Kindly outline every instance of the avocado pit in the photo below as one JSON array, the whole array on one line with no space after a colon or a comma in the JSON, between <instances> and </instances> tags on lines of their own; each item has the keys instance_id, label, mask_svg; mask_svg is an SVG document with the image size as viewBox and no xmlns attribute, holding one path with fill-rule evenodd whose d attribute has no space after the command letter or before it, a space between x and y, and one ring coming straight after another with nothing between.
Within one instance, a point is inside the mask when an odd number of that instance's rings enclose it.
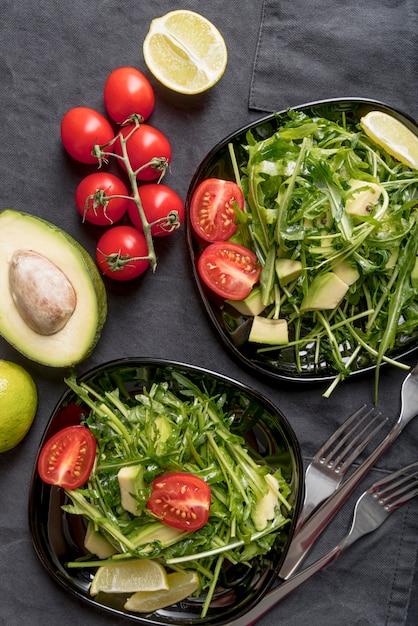
<instances>
[{"instance_id":1,"label":"avocado pit","mask_svg":"<svg viewBox=\"0 0 418 626\"><path fill-rule=\"evenodd\" d=\"M75 310L77 302L77 297L73 286L64 273L52 262L46 257L36 251L19 249L14 252L9 262L9 285L11 294L19 315L30 328L38 334L47 336L55 334L65 326Z\"/></svg>"}]
</instances>

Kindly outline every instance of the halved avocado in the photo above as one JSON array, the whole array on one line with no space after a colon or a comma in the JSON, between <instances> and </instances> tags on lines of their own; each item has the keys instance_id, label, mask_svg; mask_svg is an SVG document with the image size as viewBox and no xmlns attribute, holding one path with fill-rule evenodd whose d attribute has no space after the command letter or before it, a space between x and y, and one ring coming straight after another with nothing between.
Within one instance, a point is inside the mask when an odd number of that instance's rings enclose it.
<instances>
[{"instance_id":1,"label":"halved avocado","mask_svg":"<svg viewBox=\"0 0 418 626\"><path fill-rule=\"evenodd\" d=\"M92 258L82 246L65 231L45 220L22 212L7 209L0 212L0 335L20 352L33 361L52 367L68 367L84 360L96 345L107 315L107 294L99 272ZM45 329L39 329L28 317L36 318L36 311L31 311L32 302L42 301L43 293L29 297L31 290L41 289L31 287L32 282L21 269L15 267L18 261L33 257L35 269L48 267L59 282L71 285L75 295L72 305L60 327L46 324ZM51 290L51 304L44 297L43 307L50 308L51 312L56 308L56 293ZM33 280L39 284L38 270Z\"/></svg>"}]
</instances>

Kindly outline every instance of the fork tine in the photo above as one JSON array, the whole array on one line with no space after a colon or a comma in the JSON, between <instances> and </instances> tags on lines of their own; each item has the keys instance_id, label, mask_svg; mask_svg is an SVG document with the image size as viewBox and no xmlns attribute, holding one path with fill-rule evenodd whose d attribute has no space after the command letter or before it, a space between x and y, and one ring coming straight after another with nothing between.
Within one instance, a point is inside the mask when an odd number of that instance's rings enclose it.
<instances>
[{"instance_id":1,"label":"fork tine","mask_svg":"<svg viewBox=\"0 0 418 626\"><path fill-rule=\"evenodd\" d=\"M406 467L375 483L371 489L382 504L391 512L414 497L418 494L418 461Z\"/></svg>"},{"instance_id":2,"label":"fork tine","mask_svg":"<svg viewBox=\"0 0 418 626\"><path fill-rule=\"evenodd\" d=\"M373 424L377 421L381 414L377 413L356 436L352 439L351 443L347 446L335 460L334 462L336 466L342 463L342 467L349 466L366 447L385 424L387 422L387 418L380 421L374 429L369 432L367 436L364 436ZM352 450L351 454L342 462L344 455L351 451ZM357 442L361 442L353 450L352 449ZM371 414L371 410L366 415L368 416ZM363 419L358 425L363 422Z\"/></svg>"},{"instance_id":3,"label":"fork tine","mask_svg":"<svg viewBox=\"0 0 418 626\"><path fill-rule=\"evenodd\" d=\"M366 407L366 404L364 404L343 422L339 428L332 434L318 451L315 456L315 458L323 458L325 461L329 452L330 447L337 441L341 434L345 432L346 428L351 425L358 416L363 412ZM374 410L370 409L365 415L362 419L362 421Z\"/></svg>"}]
</instances>

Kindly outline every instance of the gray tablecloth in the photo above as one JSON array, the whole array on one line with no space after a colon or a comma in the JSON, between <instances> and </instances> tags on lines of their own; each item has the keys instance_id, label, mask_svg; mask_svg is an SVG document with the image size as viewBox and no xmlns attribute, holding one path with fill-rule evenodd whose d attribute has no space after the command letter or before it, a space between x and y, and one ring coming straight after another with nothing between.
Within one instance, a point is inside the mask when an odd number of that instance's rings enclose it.
<instances>
[{"instance_id":1,"label":"gray tablecloth","mask_svg":"<svg viewBox=\"0 0 418 626\"><path fill-rule=\"evenodd\" d=\"M152 3L114 0L39 0L1 1L0 6L0 208L10 207L41 216L64 228L93 254L99 231L82 224L74 204L74 190L86 170L67 157L60 144L59 127L62 116L71 106L86 105L103 112L103 84L111 69L131 64L147 72L140 49L151 19L179 6L202 12L220 28L228 45L229 63L222 81L207 94L193 98L181 97L164 89L153 80L157 105L150 121L168 135L173 147L172 165L166 181L184 198L194 170L213 145L228 134L261 116L261 112L327 97L361 96L381 99L416 116L416 14L414 1L334 2L328 0L300 1L223 0L174 2L158 0ZM322 397L323 384L299 388L255 377L231 357L219 340L198 298L182 229L170 239L157 241L158 268L131 285L108 284L109 316L100 341L92 356L77 368L79 374L104 361L127 356L160 357L198 365L231 376L261 391L284 411L299 438L305 462L348 413L373 397L373 374L347 381L327 400ZM332 565L298 590L259 622L261 626L309 626L313 624L353 626L412 626L418 623L416 582L418 529L418 499L395 513L379 531L361 540ZM20 356L10 345L0 339L0 357L19 362L33 375L39 390L39 409L31 431L19 447L0 456L0 621L2 625L40 626L45 624L106 626L127 623L86 605L51 579L33 552L28 526L27 506L30 477L39 442L53 408L65 388L63 377L68 373L40 366ZM318 556L348 530L354 498L376 478L418 458L418 423L412 423L334 520L312 556ZM383 370L379 409L393 421L399 410L399 392L404 373L389 366ZM411 365L418 356L407 359Z\"/></svg>"}]
</instances>

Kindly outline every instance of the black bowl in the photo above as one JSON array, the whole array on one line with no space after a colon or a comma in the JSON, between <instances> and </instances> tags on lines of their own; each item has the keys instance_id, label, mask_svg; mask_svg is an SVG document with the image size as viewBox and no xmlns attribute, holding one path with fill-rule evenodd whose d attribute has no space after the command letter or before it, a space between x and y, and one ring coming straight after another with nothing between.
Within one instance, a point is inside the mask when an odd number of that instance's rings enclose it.
<instances>
[{"instance_id":1,"label":"black bowl","mask_svg":"<svg viewBox=\"0 0 418 626\"><path fill-rule=\"evenodd\" d=\"M68 569L65 564L86 554L83 545L86 528L83 518L63 511L61 507L68 501L63 489L43 483L37 471L37 459L43 444L58 430L74 423L74 414L63 411L66 406L77 399L74 392L67 390L60 399L49 421L39 447L31 481L29 505L29 521L32 540L36 553L49 574L64 588L88 604L142 624L196 625L200 624L217 625L225 624L243 614L257 603L275 581L289 545L303 496L303 469L300 448L291 426L279 410L257 391L226 377L197 367L163 360L133 359L128 358L107 363L83 375L80 380L100 387L117 378L131 392L139 391L156 381L167 381L171 389L176 390L180 387L173 377L173 372L181 372L200 387L204 387L214 393L225 393L231 407L251 404L254 409L251 422L234 423L234 428L249 441L249 449L264 458L271 467L280 467L292 491L293 517L281 540L261 559L255 560L252 568L232 567L227 572L227 583L215 596L207 617L200 618L201 603L195 600L188 600L147 615L130 613L123 608L125 598L117 594L99 594L93 597L88 594L93 574L90 569Z\"/></svg>"},{"instance_id":2,"label":"black bowl","mask_svg":"<svg viewBox=\"0 0 418 626\"><path fill-rule=\"evenodd\" d=\"M243 146L247 144L246 134L250 130L257 141L271 136L288 117L288 111L284 110L269 115L242 128L231 134L217 144L207 155L196 170L189 187L186 199L186 235L196 284L203 305L223 344L241 364L250 369L254 374L278 380L284 380L294 383L316 383L334 379L338 373L325 358L318 364L313 364L307 355L300 353L301 371L296 366L293 350L285 348L271 352L259 352L256 344L252 344L247 341L252 319L242 315L219 299L214 298L200 278L197 268L197 261L203 249L202 242L195 237L190 220L190 204L194 191L203 180L209 178L219 178L229 180L235 180L228 144L232 143L238 164L248 161ZM318 116L338 122L344 121L349 125L356 125L362 116L371 110L378 110L386 112L402 122L418 135L418 128L416 122L406 114L378 101L355 98L344 98L319 101L294 107L293 111L302 111L311 116ZM392 351L390 355L393 359L401 359L417 349L418 343L418 332ZM351 365L351 376L375 369L374 361L366 360L363 356Z\"/></svg>"}]
</instances>

